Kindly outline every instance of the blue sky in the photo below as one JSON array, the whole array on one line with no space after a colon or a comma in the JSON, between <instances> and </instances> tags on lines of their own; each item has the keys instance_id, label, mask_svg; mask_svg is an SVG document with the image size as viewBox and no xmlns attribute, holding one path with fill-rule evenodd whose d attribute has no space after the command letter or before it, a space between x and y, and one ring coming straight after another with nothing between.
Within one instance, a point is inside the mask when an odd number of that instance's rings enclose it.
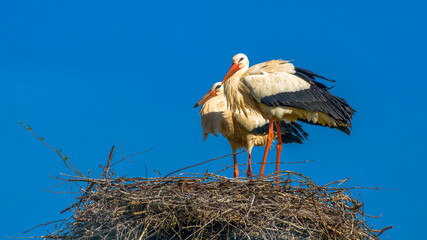
<instances>
[{"instance_id":1,"label":"blue sky","mask_svg":"<svg viewBox=\"0 0 427 240\"><path fill-rule=\"evenodd\" d=\"M246 54L252 64L274 59L293 59L296 66L306 68L337 81L333 93L344 98L358 111L354 118L351 136L329 129L312 126L304 126L310 134L309 141L302 145L285 145L282 155L285 161L316 160L311 163L281 166L285 169L301 172L320 184L350 177L350 185L396 189L392 191L361 190L366 212L373 215L383 214L381 218L371 222L380 228L394 225L393 229L387 232L392 239L421 239L425 220L426 159L425 155L426 83L425 77L427 42L425 9L427 5L424 1L356 1L274 1L261 3L257 1L129 1L119 3L115 1L0 1L0 80L2 84L0 98L0 236L25 236L45 234L43 229L24 235L20 233L36 225L67 217L58 213L72 202L69 194L55 194L44 190L59 183L48 176L69 173L55 153L40 143L18 124L21 119L50 144L62 150L80 170L97 170L98 165L105 163L112 145L118 150L121 142L126 155L151 148L155 150L134 157L132 162L124 162L114 168L120 175L145 176L145 165L149 176L156 176L153 169L165 174L177 169L230 153L226 139L211 137L203 143L198 111L191 108L208 90L214 82L221 81L231 64L231 56L241 52ZM191 170L195 172L218 169L233 163L230 157ZM260 161L264 149L254 148L253 161ZM246 156L239 155L239 163L246 162ZM56 191L70 191L70 187L61 187ZM115 160L120 159L121 151L116 151ZM268 159L274 161L274 151ZM232 177L232 170L224 174Z\"/></svg>"}]
</instances>

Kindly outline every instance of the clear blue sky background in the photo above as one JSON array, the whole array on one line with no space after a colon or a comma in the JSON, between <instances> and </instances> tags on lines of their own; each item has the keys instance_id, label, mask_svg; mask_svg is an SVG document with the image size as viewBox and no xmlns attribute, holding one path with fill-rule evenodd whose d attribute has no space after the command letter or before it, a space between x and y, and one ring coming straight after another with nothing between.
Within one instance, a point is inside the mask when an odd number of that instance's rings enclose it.
<instances>
[{"instance_id":1,"label":"clear blue sky background","mask_svg":"<svg viewBox=\"0 0 427 240\"><path fill-rule=\"evenodd\" d=\"M221 80L230 66L233 54L244 52L253 64L273 59L293 59L296 66L306 68L337 81L333 93L346 99L357 111L351 136L325 128L305 126L311 137L304 145L287 145L284 149L284 160L291 161L317 160L312 163L286 165L281 168L301 172L320 184L351 177L350 185L396 189L392 191L362 190L366 213L383 216L371 222L381 228L393 225L394 229L387 232L392 239L420 239L424 238L426 188L425 125L426 85L425 70L427 66L425 1L252 1L120 1L51 1L0 1L0 159L0 236L27 236L45 234L43 229L24 235L20 233L38 224L68 217L58 213L71 204L70 195L41 191L59 183L47 176L69 173L55 153L43 145L18 124L21 119L48 142L70 156L71 161L83 171L90 169L97 171L98 165L105 163L112 144L118 149L122 140L125 155L152 148L156 150L132 158L135 162L126 162L114 168L120 175L145 176L145 164L150 176L155 176L154 168L164 174L176 169L230 153L230 149L224 138L211 137L203 143L199 115L193 106L208 90L213 83ZM225 158L192 170L197 172L212 171L232 163L232 158ZM254 162L261 159L263 149L254 149ZM246 162L246 156L240 155L239 162ZM70 187L61 187L57 191L69 191ZM269 160L274 160L275 153L271 152ZM122 154L117 150L115 160ZM231 178L231 170L224 173Z\"/></svg>"}]
</instances>

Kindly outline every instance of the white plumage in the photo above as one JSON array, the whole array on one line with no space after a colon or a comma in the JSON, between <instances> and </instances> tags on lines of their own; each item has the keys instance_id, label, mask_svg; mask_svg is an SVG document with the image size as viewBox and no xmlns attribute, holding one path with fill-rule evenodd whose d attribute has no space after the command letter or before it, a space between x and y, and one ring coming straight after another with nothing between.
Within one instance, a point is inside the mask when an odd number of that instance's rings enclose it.
<instances>
[{"instance_id":1,"label":"white plumage","mask_svg":"<svg viewBox=\"0 0 427 240\"><path fill-rule=\"evenodd\" d=\"M236 150L243 148L247 149L248 155L248 163L247 178L251 177L252 173L251 168L251 151L254 146L266 146L267 142L268 134L265 127L268 122L262 115L257 112L251 111L246 114L241 111L230 111L227 105L227 101L223 92L223 87L220 82L213 84L211 90L194 106L196 107L202 104L200 111L204 141L210 133L216 136L218 131L221 134L228 140L233 152L234 166L234 177L238 177L238 172L236 156ZM299 125L295 123L291 125L283 124L281 127L287 143L296 142L301 143L303 139L307 137L307 133L305 133Z\"/></svg>"},{"instance_id":2,"label":"white plumage","mask_svg":"<svg viewBox=\"0 0 427 240\"><path fill-rule=\"evenodd\" d=\"M331 81L308 70L296 67L287 61L279 60L273 60L255 65L249 68L249 61L246 55L242 54L238 54L233 57L233 64L223 80L224 88L228 106L232 112L242 112L246 114L256 112L262 115L265 119L269 119L269 132L266 150L265 151L260 176L262 178L269 146L273 138L273 122L276 122L276 129L282 119L288 123L298 121L303 121L312 124L326 126L338 129L347 133L351 127L351 119L355 111L350 107L344 99L335 96L328 92L328 88L320 82L315 81L315 78L321 78ZM278 174L282 141L279 134L277 147L276 170L276 174Z\"/></svg>"},{"instance_id":3,"label":"white plumage","mask_svg":"<svg viewBox=\"0 0 427 240\"><path fill-rule=\"evenodd\" d=\"M262 98L278 94L284 92L294 92L311 88L310 87L310 84L294 75L284 72L279 72L275 73L265 73L247 76L243 78L243 82L248 88L254 98L259 102L260 102Z\"/></svg>"}]
</instances>

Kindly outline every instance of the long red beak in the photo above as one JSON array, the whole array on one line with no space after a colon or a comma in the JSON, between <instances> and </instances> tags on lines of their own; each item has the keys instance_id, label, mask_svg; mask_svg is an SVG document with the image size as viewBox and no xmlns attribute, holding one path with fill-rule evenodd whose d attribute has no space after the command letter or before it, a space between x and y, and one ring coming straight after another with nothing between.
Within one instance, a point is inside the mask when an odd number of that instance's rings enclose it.
<instances>
[{"instance_id":1,"label":"long red beak","mask_svg":"<svg viewBox=\"0 0 427 240\"><path fill-rule=\"evenodd\" d=\"M217 92L210 90L206 95L201 98L203 99L201 99L195 104L193 108L199 107L198 106L203 104L210 99L218 95L215 93Z\"/></svg>"},{"instance_id":2,"label":"long red beak","mask_svg":"<svg viewBox=\"0 0 427 240\"><path fill-rule=\"evenodd\" d=\"M236 72L239 70L239 65L235 63L233 63L229 70L224 78L222 82L222 84L226 81L227 81L229 77L230 77Z\"/></svg>"}]
</instances>

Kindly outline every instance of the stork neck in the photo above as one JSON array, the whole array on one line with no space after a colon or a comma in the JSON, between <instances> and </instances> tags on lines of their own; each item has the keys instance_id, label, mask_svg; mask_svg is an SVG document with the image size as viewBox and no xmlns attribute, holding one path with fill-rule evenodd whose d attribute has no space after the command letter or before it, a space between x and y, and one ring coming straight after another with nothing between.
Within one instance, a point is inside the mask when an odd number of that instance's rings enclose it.
<instances>
[{"instance_id":1,"label":"stork neck","mask_svg":"<svg viewBox=\"0 0 427 240\"><path fill-rule=\"evenodd\" d=\"M237 71L230 77L228 79L225 83L224 86L224 92L225 92L227 96L225 97L229 98L232 91L236 91L238 88L239 83L240 85L242 75L248 70L248 67L243 67ZM226 89L228 90L225 90ZM226 93L227 92L229 93Z\"/></svg>"},{"instance_id":2,"label":"stork neck","mask_svg":"<svg viewBox=\"0 0 427 240\"><path fill-rule=\"evenodd\" d=\"M240 78L248 69L248 67L246 66L242 68L235 72L232 76L234 78L240 79Z\"/></svg>"},{"instance_id":3,"label":"stork neck","mask_svg":"<svg viewBox=\"0 0 427 240\"><path fill-rule=\"evenodd\" d=\"M224 92L226 96L226 100L228 105L228 108L233 112L240 110L245 107L242 105L244 101L244 97L240 91L241 89L240 85L242 84L240 76L243 74L243 70L242 73L236 72L238 74L234 74L225 82L224 87Z\"/></svg>"}]
</instances>

